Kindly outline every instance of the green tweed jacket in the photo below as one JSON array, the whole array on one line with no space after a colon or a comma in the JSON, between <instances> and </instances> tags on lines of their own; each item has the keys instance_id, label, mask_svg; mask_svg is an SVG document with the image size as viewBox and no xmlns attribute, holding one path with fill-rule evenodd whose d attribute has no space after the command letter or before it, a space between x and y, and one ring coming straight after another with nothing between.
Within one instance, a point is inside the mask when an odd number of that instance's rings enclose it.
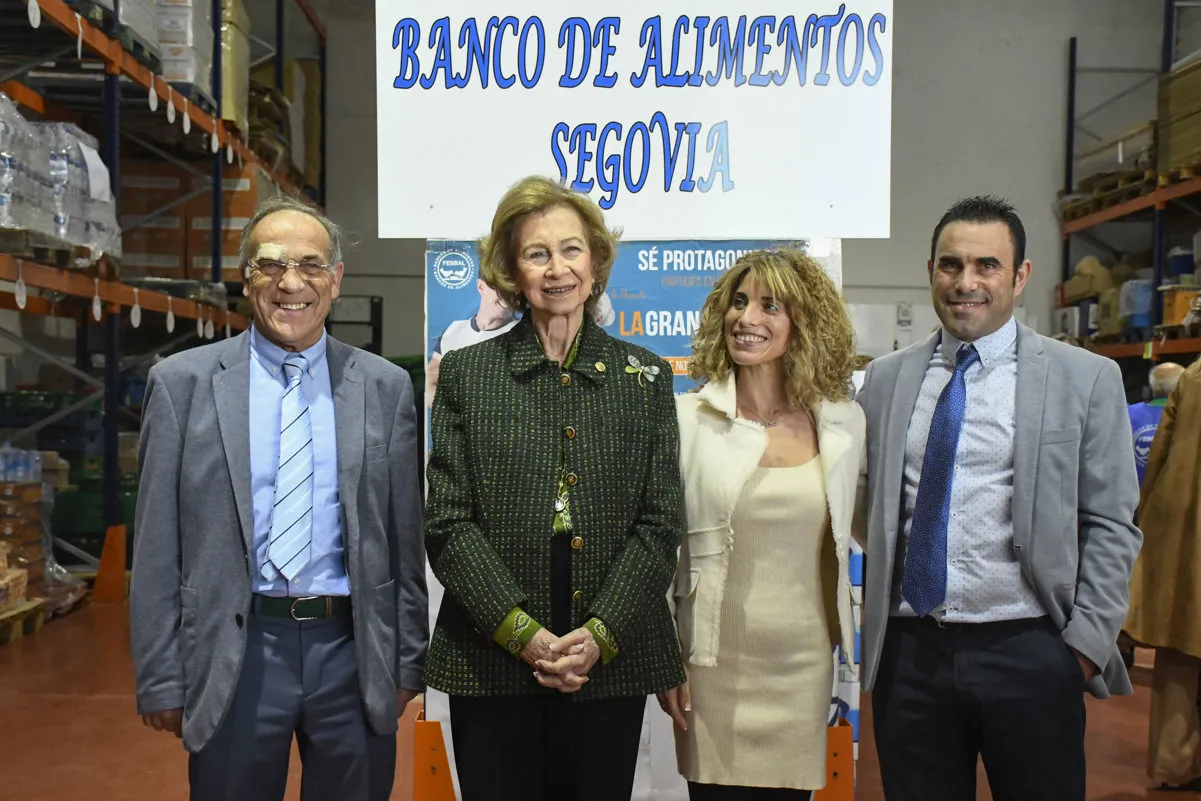
<instances>
[{"instance_id":1,"label":"green tweed jacket","mask_svg":"<svg viewBox=\"0 0 1201 801\"><path fill-rule=\"evenodd\" d=\"M649 695L677 686L685 680L679 645L666 600L676 566L678 542L683 530L682 484L678 464L678 429L670 367L653 353L610 337L586 316L575 361L567 373L544 355L528 316L502 336L444 355L432 412L432 450L429 462L425 536L431 567L446 591L430 646L425 675L429 686L455 696L495 696L556 693L537 684L531 667L492 641L492 634L517 605L547 627L551 622L550 578L554 509L562 446L566 448L566 467L577 479L570 492L574 534L583 544L572 550L573 629L596 616L617 638L618 655L606 664L597 663L575 700ZM630 358L660 368L654 380L626 370Z\"/></svg>"}]
</instances>

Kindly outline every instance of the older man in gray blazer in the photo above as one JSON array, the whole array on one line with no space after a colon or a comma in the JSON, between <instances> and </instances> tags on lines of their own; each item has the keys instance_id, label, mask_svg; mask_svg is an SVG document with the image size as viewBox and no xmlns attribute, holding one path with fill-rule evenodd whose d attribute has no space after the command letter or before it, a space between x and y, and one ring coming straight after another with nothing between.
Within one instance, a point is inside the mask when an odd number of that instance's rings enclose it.
<instances>
[{"instance_id":1,"label":"older man in gray blazer","mask_svg":"<svg viewBox=\"0 0 1201 801\"><path fill-rule=\"evenodd\" d=\"M1132 521L1139 495L1121 375L1115 362L1041 336L1013 320L1013 305L1030 275L1022 223L1009 203L984 196L958 202L935 228L929 270L933 301L943 328L925 341L870 363L859 398L867 419L866 532L859 532L867 553L862 642L863 688L872 693L874 731L887 801L974 801L978 758L982 756L996 801L1081 801L1085 798L1084 689L1100 697L1132 690L1115 642L1127 610L1130 574L1142 537Z\"/></svg>"},{"instance_id":2,"label":"older man in gray blazer","mask_svg":"<svg viewBox=\"0 0 1201 801\"><path fill-rule=\"evenodd\" d=\"M409 700L422 690L428 623L414 396L407 372L380 358L328 337L323 325L343 275L338 227L310 206L285 196L261 205L243 233L244 290L254 309L253 328L239 336L174 355L151 369L144 404L130 612L138 707L147 725L179 735L190 755L191 798L195 801L266 801L283 798L294 737L303 761L302 798L383 801L393 789L398 719Z\"/></svg>"}]
</instances>

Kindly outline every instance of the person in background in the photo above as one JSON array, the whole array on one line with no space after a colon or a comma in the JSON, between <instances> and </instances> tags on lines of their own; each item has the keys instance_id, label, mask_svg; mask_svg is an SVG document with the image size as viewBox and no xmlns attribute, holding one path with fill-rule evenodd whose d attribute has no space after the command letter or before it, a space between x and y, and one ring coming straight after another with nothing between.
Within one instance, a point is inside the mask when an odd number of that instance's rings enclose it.
<instances>
[{"instance_id":1,"label":"person in background","mask_svg":"<svg viewBox=\"0 0 1201 801\"><path fill-rule=\"evenodd\" d=\"M675 587L676 619L689 682L659 696L661 707L674 719L679 771L688 781L691 801L806 800L827 781L826 740L833 676L832 642L839 642L853 666L854 626L849 569L851 523L864 446L864 413L851 399L851 377L857 362L853 329L837 288L814 260L794 249L747 253L717 283L703 306L690 366L691 377L705 383L699 393L682 395L677 401L687 522Z\"/></svg>"},{"instance_id":2,"label":"person in background","mask_svg":"<svg viewBox=\"0 0 1201 801\"><path fill-rule=\"evenodd\" d=\"M341 235L336 225L302 201L284 196L260 204L242 234L241 250L253 319L251 329L229 340L186 350L149 369L139 450L139 484L130 597L130 624L138 708L146 725L181 737L188 752L192 801L283 800L294 741L303 762L301 798L385 801L393 791L398 721L409 701L422 691L428 628L415 399L405 370L325 334L324 323L332 300L338 297L343 270Z\"/></svg>"},{"instance_id":3,"label":"person in background","mask_svg":"<svg viewBox=\"0 0 1201 801\"><path fill-rule=\"evenodd\" d=\"M1133 521L1138 488L1132 450L1113 446L1132 437L1120 370L1113 360L1043 337L1015 321L1012 310L1031 273L1024 228L1012 205L988 196L955 203L934 228L928 270L932 299L943 329L923 342L872 361L857 399L866 412L868 452L864 512L856 529L867 554L862 625L862 689L870 694L884 792L889 801L968 801L976 797L977 765L981 756L995 801L1085 801L1085 688L1098 697L1133 692L1115 643L1127 610L1130 573L1142 539Z\"/></svg>"},{"instance_id":4,"label":"person in background","mask_svg":"<svg viewBox=\"0 0 1201 801\"><path fill-rule=\"evenodd\" d=\"M1147 461L1166 401L1184 369L1176 363L1168 362L1153 366L1149 373L1149 386L1152 397L1151 401L1132 404L1129 409L1138 480L1142 487ZM1135 644L1124 630L1118 637L1118 645L1126 668L1132 668L1135 663Z\"/></svg>"},{"instance_id":5,"label":"person in background","mask_svg":"<svg viewBox=\"0 0 1201 801\"><path fill-rule=\"evenodd\" d=\"M1135 565L1131 583L1131 604L1123 630L1136 644L1155 649L1151 700L1147 772L1162 788L1201 791L1201 724L1197 709L1201 658L1201 622L1194 610L1201 608L1201 474L1201 360L1185 369L1167 400L1148 456L1139 509L1139 523L1145 534L1145 543Z\"/></svg>"},{"instance_id":6,"label":"person in background","mask_svg":"<svg viewBox=\"0 0 1201 801\"><path fill-rule=\"evenodd\" d=\"M684 682L681 657L667 602L684 518L677 456L679 440L670 367L651 352L610 337L590 316L607 283L617 244L594 200L542 177L519 181L501 199L480 250L483 278L521 317L520 322L503 336L445 354L433 414L425 538L433 572L445 590L430 648L427 682L449 696L450 727L463 801L514 799L616 801L631 797L647 697Z\"/></svg>"},{"instance_id":7,"label":"person in background","mask_svg":"<svg viewBox=\"0 0 1201 801\"><path fill-rule=\"evenodd\" d=\"M515 313L493 288L481 278L475 282L480 298L478 309L472 317L451 322L433 344L431 358L425 371L426 385L424 394L427 407L432 407L438 381L440 362L445 353L499 336L513 327L516 323Z\"/></svg>"},{"instance_id":8,"label":"person in background","mask_svg":"<svg viewBox=\"0 0 1201 801\"><path fill-rule=\"evenodd\" d=\"M1152 397L1150 401L1133 404L1129 408L1129 414L1133 435L1134 449L1139 485L1142 486L1149 454L1167 399L1173 390L1185 369L1177 363L1167 362L1153 366L1149 372L1148 381Z\"/></svg>"}]
</instances>

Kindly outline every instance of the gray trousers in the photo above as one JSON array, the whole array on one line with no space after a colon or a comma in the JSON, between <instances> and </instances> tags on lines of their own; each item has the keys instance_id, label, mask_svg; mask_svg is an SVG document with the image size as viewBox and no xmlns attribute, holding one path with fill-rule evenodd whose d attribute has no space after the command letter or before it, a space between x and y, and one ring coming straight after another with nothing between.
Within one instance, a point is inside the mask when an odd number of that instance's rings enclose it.
<instances>
[{"instance_id":1,"label":"gray trousers","mask_svg":"<svg viewBox=\"0 0 1201 801\"><path fill-rule=\"evenodd\" d=\"M230 709L212 740L199 753L189 756L190 801L283 801L294 736L303 766L301 801L384 801L390 797L394 781L396 753L396 735L379 736L371 730L365 716L359 683L351 618L297 622L285 618L251 615L247 622L247 648L239 681Z\"/></svg>"}]
</instances>

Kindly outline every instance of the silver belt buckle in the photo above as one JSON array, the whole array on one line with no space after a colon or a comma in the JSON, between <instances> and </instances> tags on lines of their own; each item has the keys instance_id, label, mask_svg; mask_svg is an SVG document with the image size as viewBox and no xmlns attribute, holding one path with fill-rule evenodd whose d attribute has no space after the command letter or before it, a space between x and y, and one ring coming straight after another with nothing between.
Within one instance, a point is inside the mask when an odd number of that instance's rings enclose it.
<instances>
[{"instance_id":1,"label":"silver belt buckle","mask_svg":"<svg viewBox=\"0 0 1201 801\"><path fill-rule=\"evenodd\" d=\"M322 619L322 616L298 617L296 611L296 605L301 602L317 599L320 596L308 596L295 599L292 603L290 609L290 615L294 621L301 622L313 620ZM325 618L329 618L332 613L330 596L325 596Z\"/></svg>"}]
</instances>

